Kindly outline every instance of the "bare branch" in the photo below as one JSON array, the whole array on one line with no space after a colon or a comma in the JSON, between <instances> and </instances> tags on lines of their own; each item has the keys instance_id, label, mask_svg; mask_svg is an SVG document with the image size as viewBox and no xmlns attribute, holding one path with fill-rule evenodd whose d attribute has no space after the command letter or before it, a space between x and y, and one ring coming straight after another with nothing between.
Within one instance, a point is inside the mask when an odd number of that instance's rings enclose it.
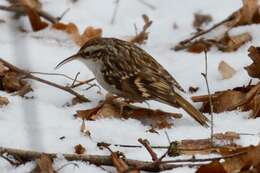
<instances>
[{"instance_id":1,"label":"bare branch","mask_svg":"<svg viewBox=\"0 0 260 173\"><path fill-rule=\"evenodd\" d=\"M51 86L58 88L67 92L75 96L79 99L84 102L89 102L90 100L85 97L86 96L81 95L73 90L69 87L63 86L57 84L46 80L35 76L31 74L31 73L24 70L20 69L17 67L4 60L1 57L0 60L4 65L12 70L24 75L27 78L32 79Z\"/></svg>"},{"instance_id":2,"label":"bare branch","mask_svg":"<svg viewBox=\"0 0 260 173\"><path fill-rule=\"evenodd\" d=\"M20 5L5 6L1 5L0 6L0 10L2 10L6 11L19 13L26 14L26 10L24 6ZM52 23L56 23L60 20L56 17L54 17L48 13L42 10L37 10L37 11L41 17L42 17Z\"/></svg>"}]
</instances>

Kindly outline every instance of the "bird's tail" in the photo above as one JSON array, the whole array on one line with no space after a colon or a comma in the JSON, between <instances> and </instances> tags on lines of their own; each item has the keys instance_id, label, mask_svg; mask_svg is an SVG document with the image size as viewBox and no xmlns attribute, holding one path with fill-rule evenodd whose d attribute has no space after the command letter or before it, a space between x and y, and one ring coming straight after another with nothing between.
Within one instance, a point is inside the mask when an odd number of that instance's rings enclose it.
<instances>
[{"instance_id":1,"label":"bird's tail","mask_svg":"<svg viewBox=\"0 0 260 173\"><path fill-rule=\"evenodd\" d=\"M182 108L193 118L200 124L203 126L207 127L209 126L208 123L209 122L208 118L199 111L190 103L184 98L180 95L176 93L175 93L173 97L173 99L171 99L173 103L169 102L169 99L168 102L167 100L168 104L172 104L173 106L177 104L178 105Z\"/></svg>"}]
</instances>

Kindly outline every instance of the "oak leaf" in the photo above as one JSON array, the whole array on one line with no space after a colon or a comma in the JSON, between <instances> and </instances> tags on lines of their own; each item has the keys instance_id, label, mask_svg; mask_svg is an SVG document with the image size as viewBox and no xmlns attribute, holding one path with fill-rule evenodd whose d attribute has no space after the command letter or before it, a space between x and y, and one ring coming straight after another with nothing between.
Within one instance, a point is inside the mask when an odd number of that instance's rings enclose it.
<instances>
[{"instance_id":1,"label":"oak leaf","mask_svg":"<svg viewBox=\"0 0 260 173\"><path fill-rule=\"evenodd\" d=\"M252 59L253 63L250 65L245 67L245 68L247 71L249 75L250 76L254 78L256 78L260 79L260 47L256 47L252 46L248 49L249 53L248 56Z\"/></svg>"},{"instance_id":2,"label":"oak leaf","mask_svg":"<svg viewBox=\"0 0 260 173\"><path fill-rule=\"evenodd\" d=\"M221 50L225 52L230 52L235 51L244 44L252 40L252 36L248 33L245 33L233 36L229 36L228 33L226 33L223 38L220 39L219 44L216 44L217 47ZM222 45L220 46L217 45Z\"/></svg>"},{"instance_id":3,"label":"oak leaf","mask_svg":"<svg viewBox=\"0 0 260 173\"><path fill-rule=\"evenodd\" d=\"M74 149L76 151L73 151L77 154L84 154L86 150L85 147L84 147L80 144L79 144L75 146Z\"/></svg>"},{"instance_id":4,"label":"oak leaf","mask_svg":"<svg viewBox=\"0 0 260 173\"><path fill-rule=\"evenodd\" d=\"M9 100L5 97L0 96L0 107L4 105L5 105L9 104Z\"/></svg>"},{"instance_id":5,"label":"oak leaf","mask_svg":"<svg viewBox=\"0 0 260 173\"><path fill-rule=\"evenodd\" d=\"M89 40L95 38L103 37L102 36L102 29L100 28L88 27L84 30L83 34L80 34L78 27L73 23L71 23L65 24L60 22L52 25L53 28L59 30L61 30L67 33L68 33L71 38L77 45L82 46Z\"/></svg>"},{"instance_id":6,"label":"oak leaf","mask_svg":"<svg viewBox=\"0 0 260 173\"><path fill-rule=\"evenodd\" d=\"M113 117L118 118L132 118L136 119L140 121L145 125L149 125L155 128L169 128L173 125L172 122L172 118L181 118L180 114L166 112L159 110L154 110L146 108L139 107L128 104L128 103L118 99L112 98L109 95L103 103L94 108L87 110L81 110L77 111L77 117L88 120L95 120L101 118Z\"/></svg>"},{"instance_id":7,"label":"oak leaf","mask_svg":"<svg viewBox=\"0 0 260 173\"><path fill-rule=\"evenodd\" d=\"M36 160L36 164L37 164L36 168L31 172L36 173L57 173L54 169L52 165L52 161L53 162L51 158L47 155L46 154L42 154L40 158Z\"/></svg>"},{"instance_id":8,"label":"oak leaf","mask_svg":"<svg viewBox=\"0 0 260 173\"><path fill-rule=\"evenodd\" d=\"M221 61L219 64L218 69L220 73L221 74L223 79L227 79L231 78L235 75L236 71L236 70L231 67L231 66L224 61Z\"/></svg>"}]
</instances>

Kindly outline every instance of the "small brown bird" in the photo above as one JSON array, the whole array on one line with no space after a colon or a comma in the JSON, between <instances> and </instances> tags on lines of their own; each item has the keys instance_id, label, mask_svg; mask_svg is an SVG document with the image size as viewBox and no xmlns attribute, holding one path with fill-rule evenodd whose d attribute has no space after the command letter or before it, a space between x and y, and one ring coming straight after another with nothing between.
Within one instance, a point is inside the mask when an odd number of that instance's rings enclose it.
<instances>
[{"instance_id":1,"label":"small brown bird","mask_svg":"<svg viewBox=\"0 0 260 173\"><path fill-rule=\"evenodd\" d=\"M154 100L176 107L181 107L195 119L199 123L204 126L208 126L208 119L200 112L179 94L174 89L184 91L175 79L149 54L134 44L129 42L113 38L96 38L90 40L75 54L59 63L56 67L57 68L73 60L77 59L84 63L94 74L99 84L110 93L128 99L132 101L141 102L148 100Z\"/></svg>"}]
</instances>

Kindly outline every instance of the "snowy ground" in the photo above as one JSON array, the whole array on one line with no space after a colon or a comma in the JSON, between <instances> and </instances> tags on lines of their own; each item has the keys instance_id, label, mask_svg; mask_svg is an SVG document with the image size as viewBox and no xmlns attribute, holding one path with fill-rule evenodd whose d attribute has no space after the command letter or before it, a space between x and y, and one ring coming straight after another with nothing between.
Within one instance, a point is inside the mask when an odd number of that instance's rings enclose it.
<instances>
[{"instance_id":1,"label":"snowy ground","mask_svg":"<svg viewBox=\"0 0 260 173\"><path fill-rule=\"evenodd\" d=\"M58 89L36 82L31 82L35 91L30 94L36 98L28 100L0 91L0 95L8 97L10 104L0 109L0 146L49 152L73 153L75 145L82 144L87 150L87 154L110 154L106 151L99 150L95 143L103 141L109 143L130 144L138 144L137 138L146 138L154 145L167 145L168 142L164 132L167 131L172 141L190 138L208 138L210 133L208 129L202 128L183 111L155 102L149 102L151 108L159 108L166 111L181 112L184 116L181 120L176 120L173 128L165 130L159 130L159 134L145 132L150 128L135 120L104 119L85 123L91 132L92 139L80 133L81 120L72 117L76 110L90 108L96 105L98 101L104 98L106 92L102 89L102 94L97 94L98 88L93 88L87 91L77 89L92 100L92 102L64 108L64 104L70 101L72 96ZM135 34L134 23L141 29L143 23L141 15L146 14L154 21L150 31L148 42L143 48L156 58L178 81L186 90L190 86L197 86L201 88L195 95L206 94L205 82L200 73L204 71L204 54L193 54L181 51L176 53L170 49L174 44L188 36L194 31L192 25L193 13L198 11L211 14L214 23L223 19L241 6L242 2L235 0L209 0L205 1L195 0L184 0L180 1L174 0L150 0L149 2L157 8L153 11L136 0L121 0L115 24L111 26L110 22L114 6L114 0L80 0L75 4L68 0L41 0L44 9L55 16L59 16L65 9L70 8L70 10L63 19L64 22L75 22L82 32L86 26L99 27L103 29L104 36L109 37L125 38ZM11 18L11 13L0 11L0 18L7 22L0 24L0 56L22 68L32 71L55 72L54 68L60 61L76 52L79 49L64 32L55 31L49 28L39 32L21 33L17 28L21 25L30 31L30 25L27 18L22 18L18 21ZM251 63L247 55L247 50L250 45L260 45L259 25L252 25L237 28L231 33L241 33L246 30L252 34L253 40L242 47L234 53L223 53L213 48L208 54L209 76L210 87L212 91L227 89L248 84L250 79L243 67ZM215 132L234 131L240 133L260 134L260 119L248 119L249 112L232 111L215 115ZM80 79L84 80L93 77L83 64L75 61L58 70L58 72L73 76L80 70ZM222 80L217 68L220 60L225 60L237 70L236 76L228 80ZM119 150L125 153L127 158L145 160L151 159L148 153L143 149L131 149L111 147L115 150ZM0 167L2 173L17 172L28 172L33 168L34 162L15 168L0 157ZM59 172L63 173L76 172L106 172L99 167L78 162L79 168L68 166ZM258 144L260 140L259 135L253 136L242 136L238 143L243 145ZM71 81L58 76L40 76L64 85ZM166 172L194 172L196 169L186 168L181 168ZM55 160L55 169L65 164L66 160ZM173 29L174 22L178 25L178 29ZM1 1L0 4L5 5L6 1ZM158 154L164 151L158 150ZM63 140L58 139L65 136Z\"/></svg>"}]
</instances>

